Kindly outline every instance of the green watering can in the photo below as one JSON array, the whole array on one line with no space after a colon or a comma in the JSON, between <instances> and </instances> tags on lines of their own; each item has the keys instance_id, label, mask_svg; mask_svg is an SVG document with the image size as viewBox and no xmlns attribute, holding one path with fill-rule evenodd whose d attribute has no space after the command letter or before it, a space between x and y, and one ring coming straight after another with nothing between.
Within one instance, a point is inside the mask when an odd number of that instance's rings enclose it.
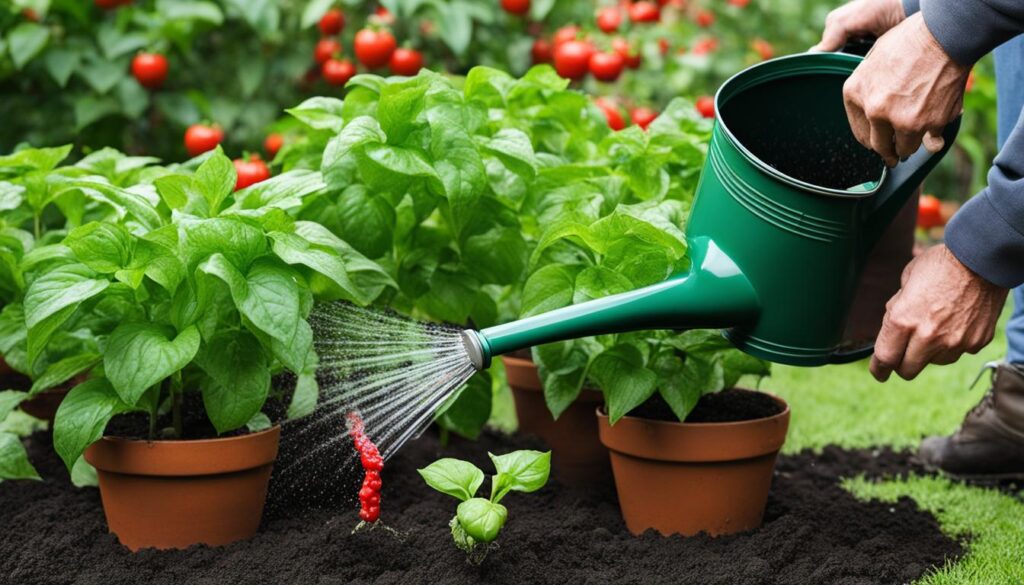
<instances>
[{"instance_id":1,"label":"green watering can","mask_svg":"<svg viewBox=\"0 0 1024 585\"><path fill-rule=\"evenodd\" d=\"M959 118L944 130L945 148L934 155L923 148L893 169L886 169L881 159L858 143L851 132L843 104L842 85L863 58L842 53L812 53L780 58L755 65L725 82L715 98L718 115L687 229L691 270L649 287L582 303L479 331L465 330L464 341L476 369L487 368L493 356L541 344L586 336L649 329L721 328L736 347L752 355L775 362L805 366L848 362L870 355L875 340L844 340L849 313L870 251L922 181L951 146L959 126Z\"/></svg>"}]
</instances>

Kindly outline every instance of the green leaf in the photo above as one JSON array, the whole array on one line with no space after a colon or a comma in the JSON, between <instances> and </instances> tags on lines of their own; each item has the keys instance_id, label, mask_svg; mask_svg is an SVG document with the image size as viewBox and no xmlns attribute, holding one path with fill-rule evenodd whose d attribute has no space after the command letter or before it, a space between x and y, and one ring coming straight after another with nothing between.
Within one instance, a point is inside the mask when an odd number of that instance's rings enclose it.
<instances>
[{"instance_id":1,"label":"green leaf","mask_svg":"<svg viewBox=\"0 0 1024 585\"><path fill-rule=\"evenodd\" d=\"M80 457L71 469L70 477L72 484L79 488L86 487L98 487L98 477L95 468L85 461L84 457Z\"/></svg>"},{"instance_id":2,"label":"green leaf","mask_svg":"<svg viewBox=\"0 0 1024 585\"><path fill-rule=\"evenodd\" d=\"M340 132L344 126L344 119L342 113L343 101L336 98L321 96L315 96L307 99L296 107L284 110L289 114L310 127L319 130L327 130L336 134ZM307 8L314 6L317 2L312 2ZM328 5L334 0L326 0Z\"/></svg>"},{"instance_id":3,"label":"green leaf","mask_svg":"<svg viewBox=\"0 0 1024 585\"><path fill-rule=\"evenodd\" d=\"M498 456L488 453L495 466L497 473L493 480L491 501L498 502L510 491L517 491L527 493L537 491L547 483L550 472L551 451L543 452L529 450L521 450Z\"/></svg>"},{"instance_id":4,"label":"green leaf","mask_svg":"<svg viewBox=\"0 0 1024 585\"><path fill-rule=\"evenodd\" d=\"M292 265L304 265L327 277L346 293L350 299L364 306L373 300L362 290L355 286L349 276L344 262L336 252L321 246L315 246L299 235L280 232L271 232L272 248L275 254L285 262Z\"/></svg>"},{"instance_id":5,"label":"green leaf","mask_svg":"<svg viewBox=\"0 0 1024 585\"><path fill-rule=\"evenodd\" d=\"M262 346L254 336L244 331L222 331L205 343L202 350L196 357L196 364L206 372L208 377L201 384L202 395L207 414L219 434L245 426L262 408L267 398L270 386L270 372L265 352Z\"/></svg>"},{"instance_id":6,"label":"green leaf","mask_svg":"<svg viewBox=\"0 0 1024 585\"><path fill-rule=\"evenodd\" d=\"M319 394L319 387L314 373L302 373L297 376L296 386L287 413L288 419L295 419L303 417L315 411Z\"/></svg>"},{"instance_id":7,"label":"green leaf","mask_svg":"<svg viewBox=\"0 0 1024 585\"><path fill-rule=\"evenodd\" d=\"M191 197L192 178L185 175L171 174L159 178L154 181L154 185L165 204L171 209L176 210L185 208L188 204Z\"/></svg>"},{"instance_id":8,"label":"green leaf","mask_svg":"<svg viewBox=\"0 0 1024 585\"><path fill-rule=\"evenodd\" d=\"M170 21L190 21L203 22L217 27L223 23L224 17L219 7L213 2L194 0L157 0L156 12Z\"/></svg>"},{"instance_id":9,"label":"green leaf","mask_svg":"<svg viewBox=\"0 0 1024 585\"><path fill-rule=\"evenodd\" d=\"M292 273L287 269L268 261L258 260L244 277L222 254L215 254L199 267L201 271L221 279L227 284L236 307L257 329L278 340L289 341L295 336L299 323L299 290Z\"/></svg>"},{"instance_id":10,"label":"green leaf","mask_svg":"<svg viewBox=\"0 0 1024 585\"><path fill-rule=\"evenodd\" d=\"M258 412L245 424L248 431L253 433L263 431L271 428L273 424L269 417L265 414L261 412Z\"/></svg>"},{"instance_id":11,"label":"green leaf","mask_svg":"<svg viewBox=\"0 0 1024 585\"><path fill-rule=\"evenodd\" d=\"M235 193L234 198L236 203L229 209L234 210L258 210L270 208L288 209L302 205L305 198L323 191L326 187L321 173L308 170L291 170L250 186Z\"/></svg>"},{"instance_id":12,"label":"green leaf","mask_svg":"<svg viewBox=\"0 0 1024 585\"><path fill-rule=\"evenodd\" d=\"M23 200L23 195L26 189L22 186L7 182L0 182L0 211L7 211L17 209L21 204Z\"/></svg>"},{"instance_id":13,"label":"green leaf","mask_svg":"<svg viewBox=\"0 0 1024 585\"><path fill-rule=\"evenodd\" d=\"M82 302L97 295L109 286L109 280L92 278L96 274L83 264L70 264L57 267L39 277L29 286L24 300L25 322L28 329L28 355L30 363L34 364L55 330L66 321Z\"/></svg>"},{"instance_id":14,"label":"green leaf","mask_svg":"<svg viewBox=\"0 0 1024 585\"><path fill-rule=\"evenodd\" d=\"M191 362L199 350L200 340L198 329L194 326L189 327L175 336L172 328L154 323L126 323L117 327L110 335L104 357L104 372L120 398L126 405L134 405L149 388L182 369Z\"/></svg>"},{"instance_id":15,"label":"green leaf","mask_svg":"<svg viewBox=\"0 0 1024 585\"><path fill-rule=\"evenodd\" d=\"M34 381L30 390L30 395L35 395L45 390L58 386L98 365L102 361L102 357L99 353L88 352L70 356L48 366L44 373Z\"/></svg>"},{"instance_id":16,"label":"green leaf","mask_svg":"<svg viewBox=\"0 0 1024 585\"><path fill-rule=\"evenodd\" d=\"M117 224L106 222L91 222L72 230L62 243L72 250L80 261L90 268L100 273L111 274L130 264L134 253L135 243L132 237L125 228Z\"/></svg>"},{"instance_id":17,"label":"green leaf","mask_svg":"<svg viewBox=\"0 0 1024 585\"><path fill-rule=\"evenodd\" d=\"M71 471L86 448L100 438L108 422L113 416L132 410L131 406L123 402L105 378L93 378L75 387L65 398L58 409L54 425L54 448Z\"/></svg>"},{"instance_id":18,"label":"green leaf","mask_svg":"<svg viewBox=\"0 0 1024 585\"><path fill-rule=\"evenodd\" d=\"M417 469L419 473L430 487L442 493L453 496L461 501L472 499L485 479L485 473L474 465L468 462L452 458L442 458L421 469Z\"/></svg>"},{"instance_id":19,"label":"green leaf","mask_svg":"<svg viewBox=\"0 0 1024 585\"><path fill-rule=\"evenodd\" d=\"M491 415L493 395L492 382L490 376L485 372L477 372L457 394L450 399L447 405L441 407L438 422L445 428L467 438L476 439Z\"/></svg>"},{"instance_id":20,"label":"green leaf","mask_svg":"<svg viewBox=\"0 0 1024 585\"><path fill-rule=\"evenodd\" d=\"M50 75L57 84L61 87L65 87L73 72L81 64L81 53L78 51L56 47L52 47L46 53L44 57L44 63Z\"/></svg>"},{"instance_id":21,"label":"green leaf","mask_svg":"<svg viewBox=\"0 0 1024 585\"><path fill-rule=\"evenodd\" d=\"M457 55L462 56L468 48L472 38L473 24L470 14L462 2L456 1L435 4L441 14L436 21L438 28L438 37Z\"/></svg>"},{"instance_id":22,"label":"green leaf","mask_svg":"<svg viewBox=\"0 0 1024 585\"><path fill-rule=\"evenodd\" d=\"M387 137L376 119L369 116L360 116L348 123L340 133L329 141L324 151L321 164L321 170L328 186L332 188L343 188L348 186L352 181L356 171L356 161L355 154L367 145L384 143Z\"/></svg>"},{"instance_id":23,"label":"green leaf","mask_svg":"<svg viewBox=\"0 0 1024 585\"><path fill-rule=\"evenodd\" d=\"M551 264L542 267L534 272L527 280L524 286L522 302L520 312L520 317L527 317L539 314L570 305L574 297L576 277L579 271L578 267L568 266L557 264Z\"/></svg>"},{"instance_id":24,"label":"green leaf","mask_svg":"<svg viewBox=\"0 0 1024 585\"><path fill-rule=\"evenodd\" d=\"M396 145L401 145L405 143L409 135L417 125L417 119L424 108L427 85L421 78L414 78L408 81L397 83L390 83L384 86L381 92L377 112L377 118L389 144Z\"/></svg>"},{"instance_id":25,"label":"green leaf","mask_svg":"<svg viewBox=\"0 0 1024 585\"><path fill-rule=\"evenodd\" d=\"M256 259L267 254L269 248L263 230L238 219L228 218L215 218L200 220L178 222L181 239L181 254L189 271L193 270L201 263L217 253L224 256L231 265L242 271L247 271Z\"/></svg>"},{"instance_id":26,"label":"green leaf","mask_svg":"<svg viewBox=\"0 0 1024 585\"><path fill-rule=\"evenodd\" d=\"M49 39L49 29L36 23L30 22L21 22L7 33L8 52L16 68L20 70L31 60L43 50Z\"/></svg>"},{"instance_id":27,"label":"green leaf","mask_svg":"<svg viewBox=\"0 0 1024 585\"><path fill-rule=\"evenodd\" d=\"M225 156L221 147L217 146L216 150L206 158L196 171L194 182L196 188L208 203L210 215L215 216L219 212L221 203L233 192L237 178L237 172L231 160Z\"/></svg>"},{"instance_id":28,"label":"green leaf","mask_svg":"<svg viewBox=\"0 0 1024 585\"><path fill-rule=\"evenodd\" d=\"M29 461L27 453L18 436L12 433L0 432L0 479L13 480L23 480L27 479L42 480L38 473Z\"/></svg>"},{"instance_id":29,"label":"green leaf","mask_svg":"<svg viewBox=\"0 0 1024 585\"><path fill-rule=\"evenodd\" d=\"M0 422L3 422L7 417L20 403L28 397L28 393L14 390L5 390L0 392Z\"/></svg>"},{"instance_id":30,"label":"green leaf","mask_svg":"<svg viewBox=\"0 0 1024 585\"><path fill-rule=\"evenodd\" d=\"M71 153L72 145L68 144L59 147L39 148L28 148L0 157L0 168L5 168L17 172L25 172L29 170L51 171Z\"/></svg>"},{"instance_id":31,"label":"green leaf","mask_svg":"<svg viewBox=\"0 0 1024 585\"><path fill-rule=\"evenodd\" d=\"M511 128L501 130L491 138L484 141L484 149L501 160L509 170L531 181L537 175L538 165L529 136L520 130Z\"/></svg>"},{"instance_id":32,"label":"green leaf","mask_svg":"<svg viewBox=\"0 0 1024 585\"><path fill-rule=\"evenodd\" d=\"M301 28L308 28L317 23L320 19L334 4L336 0L311 0L306 5L303 11L301 19Z\"/></svg>"},{"instance_id":33,"label":"green leaf","mask_svg":"<svg viewBox=\"0 0 1024 585\"><path fill-rule=\"evenodd\" d=\"M589 371L589 376L604 392L609 413L610 423L614 424L623 416L647 400L657 388L658 376L643 365L643 357L637 348L628 344L619 344L605 351L594 358Z\"/></svg>"},{"instance_id":34,"label":"green leaf","mask_svg":"<svg viewBox=\"0 0 1024 585\"><path fill-rule=\"evenodd\" d=\"M457 518L459 523L468 535L479 542L486 543L494 542L507 519L508 514L507 509L502 505L483 498L472 498L459 504L457 511Z\"/></svg>"}]
</instances>

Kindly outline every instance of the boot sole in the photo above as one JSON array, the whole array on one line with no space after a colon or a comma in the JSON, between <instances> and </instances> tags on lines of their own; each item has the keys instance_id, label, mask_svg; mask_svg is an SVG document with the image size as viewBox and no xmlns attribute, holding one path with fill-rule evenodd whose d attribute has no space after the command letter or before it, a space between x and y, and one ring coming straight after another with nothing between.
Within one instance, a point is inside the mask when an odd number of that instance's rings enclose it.
<instances>
[{"instance_id":1,"label":"boot sole","mask_svg":"<svg viewBox=\"0 0 1024 585\"><path fill-rule=\"evenodd\" d=\"M1008 481L1024 481L1024 472L1000 474L960 474L949 472L940 468L923 461L916 457L915 458L928 472L938 474L959 481L985 483L987 482L992 483Z\"/></svg>"}]
</instances>

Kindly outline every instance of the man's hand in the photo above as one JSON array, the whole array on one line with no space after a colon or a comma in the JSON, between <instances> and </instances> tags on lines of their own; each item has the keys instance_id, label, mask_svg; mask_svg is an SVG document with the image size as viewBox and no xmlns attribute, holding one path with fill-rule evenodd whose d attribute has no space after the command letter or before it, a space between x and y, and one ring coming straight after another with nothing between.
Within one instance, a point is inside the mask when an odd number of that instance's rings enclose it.
<instances>
[{"instance_id":1,"label":"man's hand","mask_svg":"<svg viewBox=\"0 0 1024 585\"><path fill-rule=\"evenodd\" d=\"M880 37L905 19L905 13L901 0L854 0L830 12L827 17L821 41L810 50L828 52L840 50L850 39L867 36Z\"/></svg>"},{"instance_id":2,"label":"man's hand","mask_svg":"<svg viewBox=\"0 0 1024 585\"><path fill-rule=\"evenodd\" d=\"M940 151L943 145L942 129L960 113L967 79L970 68L953 62L929 31L920 12L904 21L879 39L863 63L859 65L844 85L844 97L847 114L854 134L859 142L879 154L890 167L917 151L924 139L925 146L932 152Z\"/></svg>"},{"instance_id":3,"label":"man's hand","mask_svg":"<svg viewBox=\"0 0 1024 585\"><path fill-rule=\"evenodd\" d=\"M929 249L909 263L902 276L902 289L886 304L887 311L875 345L875 351L870 366L871 373L880 381L886 381L894 370L902 378L911 380L928 364L951 364L964 353L976 353L992 340L997 322L1009 290L989 283L964 266L943 244Z\"/></svg>"}]
</instances>

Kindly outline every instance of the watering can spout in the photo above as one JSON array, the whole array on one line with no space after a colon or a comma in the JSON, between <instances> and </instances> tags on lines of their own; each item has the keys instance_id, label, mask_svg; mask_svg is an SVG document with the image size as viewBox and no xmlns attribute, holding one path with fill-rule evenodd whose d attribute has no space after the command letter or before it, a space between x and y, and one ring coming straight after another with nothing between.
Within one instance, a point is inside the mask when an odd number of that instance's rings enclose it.
<instances>
[{"instance_id":1,"label":"watering can spout","mask_svg":"<svg viewBox=\"0 0 1024 585\"><path fill-rule=\"evenodd\" d=\"M887 171L886 176L874 197L874 204L866 221L863 242L867 252L872 249L902 209L911 195L913 195L924 179L939 162L951 147L957 135L962 118L958 117L945 127L943 133L944 144L940 151L932 153L922 147L908 159Z\"/></svg>"},{"instance_id":2,"label":"watering can spout","mask_svg":"<svg viewBox=\"0 0 1024 585\"><path fill-rule=\"evenodd\" d=\"M463 340L474 366L479 370L489 367L492 357L537 345L589 336L650 329L726 328L752 323L758 316L760 303L752 285L733 260L708 237L690 239L691 269L687 272L651 286L570 306L478 331L467 330L463 334Z\"/></svg>"}]
</instances>

